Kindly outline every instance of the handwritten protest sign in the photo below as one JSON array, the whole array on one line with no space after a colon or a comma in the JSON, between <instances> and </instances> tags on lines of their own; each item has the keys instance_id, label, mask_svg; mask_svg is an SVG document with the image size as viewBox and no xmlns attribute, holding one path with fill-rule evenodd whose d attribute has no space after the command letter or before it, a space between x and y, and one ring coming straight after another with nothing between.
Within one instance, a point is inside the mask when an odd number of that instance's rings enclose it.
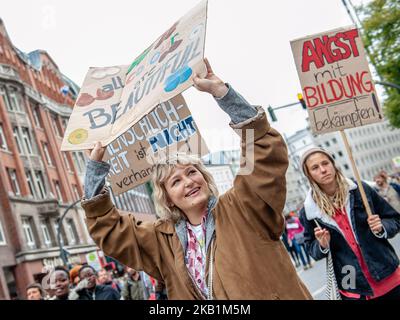
<instances>
[{"instance_id":1,"label":"handwritten protest sign","mask_svg":"<svg viewBox=\"0 0 400 320\"><path fill-rule=\"evenodd\" d=\"M115 66L103 68L90 68L86 76L65 133L61 149L61 151L91 149L96 141L100 141L103 146L108 144L129 129L156 106L174 97L193 85L192 77L195 73L200 76L205 76L204 52L207 14L207 0L205 0L176 22L129 65L125 66Z\"/></svg>"},{"instance_id":2,"label":"handwritten protest sign","mask_svg":"<svg viewBox=\"0 0 400 320\"><path fill-rule=\"evenodd\" d=\"M307 105L311 127L315 134L337 131L382 121L382 113L364 51L361 36L355 27L341 28L292 41L291 45L294 58L301 84L304 98Z\"/></svg>"},{"instance_id":3,"label":"handwritten protest sign","mask_svg":"<svg viewBox=\"0 0 400 320\"><path fill-rule=\"evenodd\" d=\"M154 163L161 159L166 159L169 155L181 152L203 156L209 152L199 132L196 124L182 96L178 95L172 99L159 105L127 131L107 146L107 151L105 155L105 159L111 166L109 177L114 194L118 195L132 188L149 180L153 169Z\"/></svg>"}]
</instances>

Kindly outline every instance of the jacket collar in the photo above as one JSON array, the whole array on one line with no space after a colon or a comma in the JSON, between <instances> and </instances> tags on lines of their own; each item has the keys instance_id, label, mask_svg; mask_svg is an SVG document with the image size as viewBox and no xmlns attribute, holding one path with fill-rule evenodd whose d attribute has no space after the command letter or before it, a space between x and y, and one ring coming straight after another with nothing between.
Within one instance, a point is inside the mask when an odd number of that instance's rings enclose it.
<instances>
[{"instance_id":1,"label":"jacket collar","mask_svg":"<svg viewBox=\"0 0 400 320\"><path fill-rule=\"evenodd\" d=\"M338 225L337 224L334 219L321 211L321 210L315 202L312 197L312 193L310 189L306 197L304 204L305 213L307 220L319 219L325 223L329 225L333 226L339 229ZM346 180L349 186L349 191L351 191L357 189L357 185L351 180L346 178ZM347 196L346 205L346 210L349 214L350 206L349 195Z\"/></svg>"},{"instance_id":2,"label":"jacket collar","mask_svg":"<svg viewBox=\"0 0 400 320\"><path fill-rule=\"evenodd\" d=\"M215 230L215 223L214 218L212 212L217 202L217 197L213 196L209 198L207 207L206 228L206 251L207 251ZM186 219L182 217L175 225L176 233L182 245L186 257L186 251L188 240L187 234Z\"/></svg>"}]
</instances>

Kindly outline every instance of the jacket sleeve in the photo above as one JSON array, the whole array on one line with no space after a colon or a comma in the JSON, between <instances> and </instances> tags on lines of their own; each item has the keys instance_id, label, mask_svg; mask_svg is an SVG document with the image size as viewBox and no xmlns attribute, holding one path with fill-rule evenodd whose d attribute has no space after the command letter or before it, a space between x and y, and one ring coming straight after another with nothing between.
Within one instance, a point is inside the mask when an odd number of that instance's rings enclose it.
<instances>
[{"instance_id":1,"label":"jacket sleeve","mask_svg":"<svg viewBox=\"0 0 400 320\"><path fill-rule=\"evenodd\" d=\"M392 238L397 235L400 231L400 214L383 198L372 188L365 183L363 183L364 188L366 189L372 201L373 209L373 213L379 215L381 219L382 223L387 234L388 239Z\"/></svg>"},{"instance_id":2,"label":"jacket sleeve","mask_svg":"<svg viewBox=\"0 0 400 320\"><path fill-rule=\"evenodd\" d=\"M284 230L284 218L282 212L285 203L286 195L286 183L285 176L288 165L288 156L285 142L279 133L270 127L264 111L261 107L257 107L258 114L252 118L237 124L229 124L241 137L241 162L240 169L233 183L233 188L229 191L229 195L237 200L239 208L236 208L249 216L249 221L254 224L258 224L263 230L268 230L271 239L278 241Z\"/></svg>"},{"instance_id":3,"label":"jacket sleeve","mask_svg":"<svg viewBox=\"0 0 400 320\"><path fill-rule=\"evenodd\" d=\"M325 254L321 249L320 245L314 234L314 227L313 223L306 219L304 207L300 212L300 221L304 228L304 243L307 251L312 258L317 261L327 257L329 251L327 250L326 249Z\"/></svg>"},{"instance_id":4,"label":"jacket sleeve","mask_svg":"<svg viewBox=\"0 0 400 320\"><path fill-rule=\"evenodd\" d=\"M394 189L397 193L400 198L400 184L394 183L390 183L390 184Z\"/></svg>"},{"instance_id":5,"label":"jacket sleeve","mask_svg":"<svg viewBox=\"0 0 400 320\"><path fill-rule=\"evenodd\" d=\"M160 265L160 255L158 242L153 222L141 221L136 221L132 214L121 214L112 202L107 188L104 188L100 194L88 200L83 199L81 204L86 214L86 221L89 232L95 242L105 254L114 258L127 266L139 270L143 270L155 278L161 278L158 266Z\"/></svg>"}]
</instances>

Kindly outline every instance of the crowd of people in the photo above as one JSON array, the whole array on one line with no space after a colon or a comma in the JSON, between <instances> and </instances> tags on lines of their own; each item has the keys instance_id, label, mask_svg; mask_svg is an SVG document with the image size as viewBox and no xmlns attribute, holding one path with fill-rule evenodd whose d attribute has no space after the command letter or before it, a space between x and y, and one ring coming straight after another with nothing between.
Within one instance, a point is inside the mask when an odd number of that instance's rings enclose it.
<instances>
[{"instance_id":1,"label":"crowd of people","mask_svg":"<svg viewBox=\"0 0 400 320\"><path fill-rule=\"evenodd\" d=\"M123 273L116 269L104 268L96 271L93 266L86 264L73 266L70 270L62 266L58 266L50 270L48 276L44 277L41 283L32 283L26 289L26 299L29 300L167 300L166 291L162 281L158 281L145 273L125 266Z\"/></svg>"},{"instance_id":2,"label":"crowd of people","mask_svg":"<svg viewBox=\"0 0 400 320\"><path fill-rule=\"evenodd\" d=\"M155 223L136 221L134 215L122 215L112 203L105 181L111 166L102 161L105 150L98 142L91 152L86 174L85 195L82 206L86 213L88 227L92 237L105 253L133 268L143 270L158 279L164 279L170 299L313 299L294 268L302 262L304 270L314 267L312 260L327 259L328 277L327 292L330 299L400 299L400 276L399 259L388 240L400 232L400 215L398 211L398 188L383 172L376 179L376 190L366 183L358 184L344 176L329 153L321 148L312 148L304 152L301 161L302 173L308 178L310 189L301 210L284 217L282 213L286 195L285 175L288 165L287 149L281 135L270 127L262 108L251 105L229 85L216 76L206 60L207 75L201 79L195 75L193 81L196 88L212 95L220 107L231 119L230 126L242 132L242 154L246 155L248 144L253 146L253 158L245 157L244 170L249 166L253 169L245 175L239 171L232 188L220 197L212 178L200 160L186 154L175 154L154 164L153 178L155 207L161 218ZM253 131L253 141L246 141L245 130ZM348 267L352 271L350 285L346 284ZM285 251L284 243L295 265ZM243 274L237 270L250 270Z\"/></svg>"},{"instance_id":3,"label":"crowd of people","mask_svg":"<svg viewBox=\"0 0 400 320\"><path fill-rule=\"evenodd\" d=\"M150 299L146 278L154 279L154 299L285 299L310 300L312 296L296 272L301 263L305 271L313 267L313 261L327 259L328 277L327 290L331 299L400 299L400 275L399 260L389 240L400 232L399 185L383 171L375 178L375 188L363 182L364 195L358 184L343 175L330 153L321 148L311 148L304 153L301 159L302 172L308 179L310 187L302 209L284 217L283 212L286 196L285 176L288 165L287 148L281 135L269 125L264 111L261 107L251 105L229 85L216 76L206 59L207 73L203 78L193 75L194 86L199 90L210 94L231 119L230 126L240 132L243 156L252 147L252 157L246 157L242 170L252 169L245 173L239 171L232 188L220 196L211 175L199 159L190 155L178 153L156 162L153 173L154 200L159 218L156 222L138 221L133 214L121 214L112 202L105 181L111 166L103 160L105 148L98 142L91 151L86 171L84 197L81 203L86 215L86 223L91 236L103 252L128 267L123 279L113 279L106 270L96 271L88 265L81 266L73 276L61 267L54 270L50 296L55 299ZM27 288L27 297L43 297L43 290L36 285ZM253 141L248 141L246 131L252 131Z\"/></svg>"}]
</instances>

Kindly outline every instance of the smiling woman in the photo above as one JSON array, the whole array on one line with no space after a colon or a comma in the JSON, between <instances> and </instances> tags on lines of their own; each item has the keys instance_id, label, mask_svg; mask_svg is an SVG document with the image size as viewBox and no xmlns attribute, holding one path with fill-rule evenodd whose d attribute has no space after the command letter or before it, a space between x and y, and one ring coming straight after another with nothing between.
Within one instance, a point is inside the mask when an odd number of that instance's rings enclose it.
<instances>
[{"instance_id":1,"label":"smiling woman","mask_svg":"<svg viewBox=\"0 0 400 320\"><path fill-rule=\"evenodd\" d=\"M242 154L246 156L246 165L235 179L233 188L220 197L212 177L198 158L184 154L177 154L155 165L153 180L155 188L154 199L160 219L155 222L137 221L133 215L121 215L112 202L104 181L111 167L102 161L105 150L98 142L92 152L87 167L85 186L85 198L82 202L91 236L100 247L104 253L137 270L142 270L165 283L169 299L311 299L311 295L300 280L280 239L284 226L283 209L286 195L285 178L288 162L286 146L282 138L268 123L263 109L252 105L214 74L206 59L207 75L203 80L194 75L193 81L196 88L212 95L220 106L231 118L231 127L242 132ZM253 140L248 139L247 131L253 132Z\"/></svg>"}]
</instances>

